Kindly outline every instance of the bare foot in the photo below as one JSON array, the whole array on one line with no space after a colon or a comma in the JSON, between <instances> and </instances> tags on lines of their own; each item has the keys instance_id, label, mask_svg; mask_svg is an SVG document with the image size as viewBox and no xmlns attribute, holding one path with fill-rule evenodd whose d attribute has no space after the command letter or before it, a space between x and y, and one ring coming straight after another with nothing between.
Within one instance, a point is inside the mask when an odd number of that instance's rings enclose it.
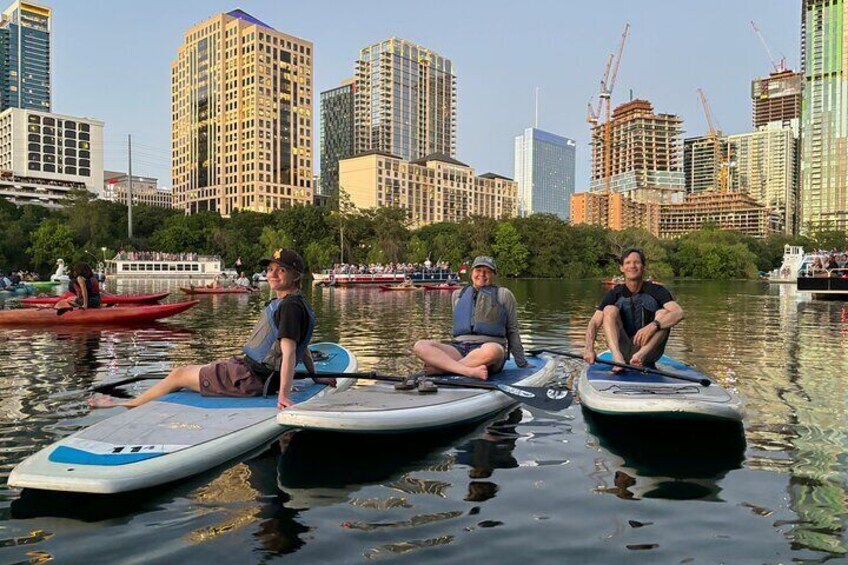
<instances>
[{"instance_id":1,"label":"bare foot","mask_svg":"<svg viewBox=\"0 0 848 565\"><path fill-rule=\"evenodd\" d=\"M625 369L623 367L613 366L611 370L612 373L620 373L624 372ZM613 361L617 363L626 364L626 362L623 357L614 356Z\"/></svg>"},{"instance_id":2,"label":"bare foot","mask_svg":"<svg viewBox=\"0 0 848 565\"><path fill-rule=\"evenodd\" d=\"M88 402L89 407L95 409L106 408L110 408L118 406L122 406L122 404L115 399L109 396L105 395L97 395L88 399L87 404Z\"/></svg>"},{"instance_id":3,"label":"bare foot","mask_svg":"<svg viewBox=\"0 0 848 565\"><path fill-rule=\"evenodd\" d=\"M487 380L488 376L488 369L485 365L481 365L477 367L473 367L469 369L469 373L466 375L472 378L476 378L482 380Z\"/></svg>"},{"instance_id":4,"label":"bare foot","mask_svg":"<svg viewBox=\"0 0 848 565\"><path fill-rule=\"evenodd\" d=\"M318 384L322 384L327 385L332 387L336 387L337 382L335 378L328 378L312 377L313 381Z\"/></svg>"},{"instance_id":5,"label":"bare foot","mask_svg":"<svg viewBox=\"0 0 848 565\"><path fill-rule=\"evenodd\" d=\"M641 352L637 352L631 357L630 364L634 366L641 367L643 366L643 361L641 356Z\"/></svg>"}]
</instances>

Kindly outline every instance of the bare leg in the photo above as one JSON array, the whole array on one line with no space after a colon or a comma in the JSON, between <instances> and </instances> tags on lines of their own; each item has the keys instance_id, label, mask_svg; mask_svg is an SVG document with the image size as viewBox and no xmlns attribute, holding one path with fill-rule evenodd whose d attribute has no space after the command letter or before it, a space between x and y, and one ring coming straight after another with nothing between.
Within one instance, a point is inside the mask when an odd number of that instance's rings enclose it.
<instances>
[{"instance_id":1,"label":"bare leg","mask_svg":"<svg viewBox=\"0 0 848 565\"><path fill-rule=\"evenodd\" d=\"M462 358L458 351L453 347L433 341L425 340L417 341L413 348L413 353L424 362L426 367L430 370L436 369L444 373L453 373L483 380L486 380L488 376L488 371L485 365L481 365L474 367L470 367L460 362Z\"/></svg>"},{"instance_id":2,"label":"bare leg","mask_svg":"<svg viewBox=\"0 0 848 565\"><path fill-rule=\"evenodd\" d=\"M619 309L615 306L610 305L605 307L603 311L604 315L603 324L604 332L608 346L612 354L613 360L619 363L627 363L621 349L620 342L623 332L623 326L620 315ZM619 367L613 367L612 372L616 373L624 371Z\"/></svg>"},{"instance_id":3,"label":"bare leg","mask_svg":"<svg viewBox=\"0 0 848 565\"><path fill-rule=\"evenodd\" d=\"M658 352L669 332L667 329L663 329L654 333L649 341L645 345L632 355L630 362L632 365L641 366L647 362L651 362L659 358Z\"/></svg>"},{"instance_id":4,"label":"bare leg","mask_svg":"<svg viewBox=\"0 0 848 565\"><path fill-rule=\"evenodd\" d=\"M480 347L470 352L459 361L464 364L470 367L484 365L489 369L500 366L504 356L504 350L499 344L493 343L485 343Z\"/></svg>"},{"instance_id":5,"label":"bare leg","mask_svg":"<svg viewBox=\"0 0 848 565\"><path fill-rule=\"evenodd\" d=\"M199 379L200 365L191 365L176 368L164 379L145 391L139 396L124 402L118 402L108 396L102 395L94 397L89 400L89 406L93 408L106 408L118 406L133 408L177 390L187 388L196 391L200 391Z\"/></svg>"}]
</instances>

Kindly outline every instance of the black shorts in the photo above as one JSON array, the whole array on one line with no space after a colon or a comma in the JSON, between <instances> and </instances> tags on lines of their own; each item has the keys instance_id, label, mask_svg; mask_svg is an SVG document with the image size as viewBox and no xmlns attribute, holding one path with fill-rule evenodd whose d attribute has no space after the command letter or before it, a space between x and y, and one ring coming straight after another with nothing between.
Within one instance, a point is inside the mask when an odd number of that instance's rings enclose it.
<instances>
[{"instance_id":1,"label":"black shorts","mask_svg":"<svg viewBox=\"0 0 848 565\"><path fill-rule=\"evenodd\" d=\"M484 343L455 342L450 343L464 358L472 351L481 347ZM502 371L508 358L508 350L496 342L486 342L489 343L494 343L503 349L503 354L500 363L496 366L489 366L491 373L497 373Z\"/></svg>"}]
</instances>

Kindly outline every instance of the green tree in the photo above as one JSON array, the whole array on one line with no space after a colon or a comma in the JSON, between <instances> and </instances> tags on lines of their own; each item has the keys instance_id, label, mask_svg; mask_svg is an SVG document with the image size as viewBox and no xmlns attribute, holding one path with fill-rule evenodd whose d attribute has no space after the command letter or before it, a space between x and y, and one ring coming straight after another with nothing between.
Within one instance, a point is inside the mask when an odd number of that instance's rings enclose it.
<instances>
[{"instance_id":1,"label":"green tree","mask_svg":"<svg viewBox=\"0 0 848 565\"><path fill-rule=\"evenodd\" d=\"M521 237L517 229L510 222L502 222L497 225L493 249L496 261L500 272L508 276L516 277L523 273L527 267L527 259L529 251L526 245L522 242Z\"/></svg>"},{"instance_id":2,"label":"green tree","mask_svg":"<svg viewBox=\"0 0 848 565\"><path fill-rule=\"evenodd\" d=\"M32 257L33 263L38 270L48 270L58 258L67 258L70 262L75 253L75 247L73 243L73 235L70 228L56 219L49 219L44 221L32 235L32 244L27 251Z\"/></svg>"}]
</instances>

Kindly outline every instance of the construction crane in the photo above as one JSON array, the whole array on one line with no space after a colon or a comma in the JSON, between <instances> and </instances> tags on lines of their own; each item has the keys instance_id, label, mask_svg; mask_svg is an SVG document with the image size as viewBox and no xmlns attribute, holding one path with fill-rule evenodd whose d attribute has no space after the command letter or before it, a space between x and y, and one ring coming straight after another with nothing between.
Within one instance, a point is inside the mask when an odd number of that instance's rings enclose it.
<instances>
[{"instance_id":1,"label":"construction crane","mask_svg":"<svg viewBox=\"0 0 848 565\"><path fill-rule=\"evenodd\" d=\"M767 54L775 73L784 73L787 69L785 57L781 55L780 62L776 61L764 37L755 22L751 19L750 23L754 31L760 40Z\"/></svg>"},{"instance_id":2,"label":"construction crane","mask_svg":"<svg viewBox=\"0 0 848 565\"><path fill-rule=\"evenodd\" d=\"M708 130L707 137L711 142L713 146L714 158L714 167L718 167L718 189L721 194L727 192L729 184L729 168L730 164L729 155L729 149L727 153L722 151L722 133L719 127L716 127L716 123L714 119L707 99L702 89L698 87L697 92L698 92L708 126Z\"/></svg>"},{"instance_id":3,"label":"construction crane","mask_svg":"<svg viewBox=\"0 0 848 565\"><path fill-rule=\"evenodd\" d=\"M629 33L630 24L626 23L616 52L610 54L607 60L603 77L600 84L597 109L593 108L591 99L588 105L587 121L594 131L603 113L605 120L603 126L602 165L604 176L604 189L605 193L610 193L611 161L611 98L617 76L620 63L627 37Z\"/></svg>"}]
</instances>

